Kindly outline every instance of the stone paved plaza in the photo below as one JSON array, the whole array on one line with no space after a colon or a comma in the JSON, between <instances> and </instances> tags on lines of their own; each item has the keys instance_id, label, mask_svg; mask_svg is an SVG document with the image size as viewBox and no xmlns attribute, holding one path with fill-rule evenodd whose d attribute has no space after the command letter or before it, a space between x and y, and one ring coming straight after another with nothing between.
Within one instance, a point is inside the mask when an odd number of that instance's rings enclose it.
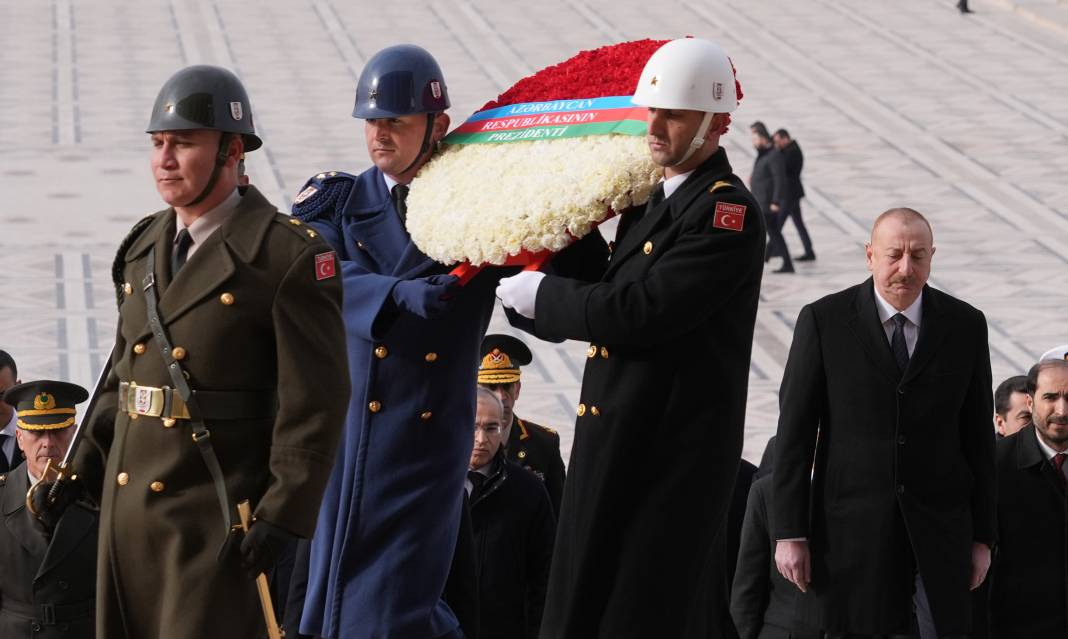
<instances>
[{"instance_id":1,"label":"stone paved plaza","mask_svg":"<svg viewBox=\"0 0 1068 639\"><path fill-rule=\"evenodd\" d=\"M159 85L178 67L205 62L235 69L249 89L264 150L248 155L251 180L280 206L288 206L308 175L324 170L360 171L368 167L360 123L350 118L355 79L367 58L383 46L408 41L427 47L442 63L454 102L454 124L525 75L584 49L629 39L691 35L717 40L732 55L746 96L724 143L738 173L747 179L753 156L746 125L754 119L789 129L806 153L804 208L819 259L788 275L765 273L749 387L746 457L755 461L776 425L778 389L797 311L803 304L866 278L862 247L874 216L891 206L911 206L931 217L938 248L931 283L979 307L988 315L994 380L1026 370L1041 351L1068 340L1064 298L1068 251L1068 30L1056 28L1068 6L1046 0L1029 15L1007 0L973 0L974 16L958 16L951 0L787 0L696 1L550 0L533 3L457 0L382 3L350 0L0 0L0 288L4 301L0 324L0 346L17 357L23 380L49 376L90 385L111 344L116 323L109 269L117 243L138 218L161 207L148 171L149 143L143 131ZM536 362L526 372L519 414L559 429L569 449L586 345L572 342L560 345L536 344ZM795 255L801 249L791 225L785 235ZM737 392L729 388L708 388L709 394ZM493 328L511 331L499 318Z\"/></svg>"}]
</instances>

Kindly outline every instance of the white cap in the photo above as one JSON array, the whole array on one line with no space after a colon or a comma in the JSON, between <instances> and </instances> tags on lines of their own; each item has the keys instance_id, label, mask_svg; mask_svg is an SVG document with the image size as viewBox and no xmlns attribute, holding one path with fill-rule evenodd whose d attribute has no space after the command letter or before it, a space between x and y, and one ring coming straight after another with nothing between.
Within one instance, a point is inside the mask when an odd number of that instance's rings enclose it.
<instances>
[{"instance_id":1,"label":"white cap","mask_svg":"<svg viewBox=\"0 0 1068 639\"><path fill-rule=\"evenodd\" d=\"M1056 360L1068 360L1068 344L1064 344L1056 347L1044 353L1039 359L1039 361Z\"/></svg>"},{"instance_id":2,"label":"white cap","mask_svg":"<svg viewBox=\"0 0 1068 639\"><path fill-rule=\"evenodd\" d=\"M645 65L632 99L635 105L664 109L696 110L711 113L729 113L735 110L738 104L734 72L729 58L720 46L708 40L693 38L683 38L666 43L652 55Z\"/></svg>"}]
</instances>

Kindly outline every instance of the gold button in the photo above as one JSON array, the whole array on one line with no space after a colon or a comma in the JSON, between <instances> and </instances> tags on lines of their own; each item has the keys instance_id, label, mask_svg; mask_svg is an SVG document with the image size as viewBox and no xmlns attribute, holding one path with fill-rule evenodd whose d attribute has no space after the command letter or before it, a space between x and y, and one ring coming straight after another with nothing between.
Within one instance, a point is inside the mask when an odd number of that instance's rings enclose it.
<instances>
[{"instance_id":1,"label":"gold button","mask_svg":"<svg viewBox=\"0 0 1068 639\"><path fill-rule=\"evenodd\" d=\"M432 411L426 411L422 413L421 412L420 418L424 421L431 419L432 415Z\"/></svg>"},{"instance_id":2,"label":"gold button","mask_svg":"<svg viewBox=\"0 0 1068 639\"><path fill-rule=\"evenodd\" d=\"M174 359L180 361L184 359L187 355L186 351L183 347L177 346L172 350L172 355Z\"/></svg>"},{"instance_id":3,"label":"gold button","mask_svg":"<svg viewBox=\"0 0 1068 639\"><path fill-rule=\"evenodd\" d=\"M234 296L230 293L226 292L228 293L223 293L220 297L220 302L224 305L230 306L234 304L235 300Z\"/></svg>"},{"instance_id":4,"label":"gold button","mask_svg":"<svg viewBox=\"0 0 1068 639\"><path fill-rule=\"evenodd\" d=\"M294 218L289 218L289 223L295 226L299 226L302 222L298 219Z\"/></svg>"},{"instance_id":5,"label":"gold button","mask_svg":"<svg viewBox=\"0 0 1068 639\"><path fill-rule=\"evenodd\" d=\"M381 403L378 401L372 401L368 404L368 408L372 413L376 413L380 411L382 407Z\"/></svg>"},{"instance_id":6,"label":"gold button","mask_svg":"<svg viewBox=\"0 0 1068 639\"><path fill-rule=\"evenodd\" d=\"M425 359L426 362L435 362L438 358L438 354L434 352L430 352L426 354Z\"/></svg>"},{"instance_id":7,"label":"gold button","mask_svg":"<svg viewBox=\"0 0 1068 639\"><path fill-rule=\"evenodd\" d=\"M160 493L165 490L165 486L163 482L155 481L150 484L150 488L153 492Z\"/></svg>"},{"instance_id":8,"label":"gold button","mask_svg":"<svg viewBox=\"0 0 1068 639\"><path fill-rule=\"evenodd\" d=\"M597 352L597 348L596 345L591 344L588 348L586 353L588 358L592 358L596 356Z\"/></svg>"},{"instance_id":9,"label":"gold button","mask_svg":"<svg viewBox=\"0 0 1068 639\"><path fill-rule=\"evenodd\" d=\"M125 472L121 472L117 475L116 480L118 485L123 486L127 485L129 481L129 474Z\"/></svg>"},{"instance_id":10,"label":"gold button","mask_svg":"<svg viewBox=\"0 0 1068 639\"><path fill-rule=\"evenodd\" d=\"M362 250L363 249L365 248L363 243L361 241L357 241L356 244L358 248Z\"/></svg>"},{"instance_id":11,"label":"gold button","mask_svg":"<svg viewBox=\"0 0 1068 639\"><path fill-rule=\"evenodd\" d=\"M164 418L162 421L163 426L166 428L172 428L176 423L176 419L172 418Z\"/></svg>"},{"instance_id":12,"label":"gold button","mask_svg":"<svg viewBox=\"0 0 1068 639\"><path fill-rule=\"evenodd\" d=\"M593 416L599 416L600 412L599 408L595 406L590 406L590 411Z\"/></svg>"},{"instance_id":13,"label":"gold button","mask_svg":"<svg viewBox=\"0 0 1068 639\"><path fill-rule=\"evenodd\" d=\"M525 459L527 455L525 450L520 450L516 456L520 459Z\"/></svg>"},{"instance_id":14,"label":"gold button","mask_svg":"<svg viewBox=\"0 0 1068 639\"><path fill-rule=\"evenodd\" d=\"M608 357L608 352L607 348L602 346L600 350L600 354L602 358L607 359Z\"/></svg>"},{"instance_id":15,"label":"gold button","mask_svg":"<svg viewBox=\"0 0 1068 639\"><path fill-rule=\"evenodd\" d=\"M145 353L146 347L144 343L138 343L133 346L133 352L137 355L141 355Z\"/></svg>"},{"instance_id":16,"label":"gold button","mask_svg":"<svg viewBox=\"0 0 1068 639\"><path fill-rule=\"evenodd\" d=\"M643 248L643 252L648 255L649 253L650 255L653 250L653 244L651 241L647 241L644 245Z\"/></svg>"},{"instance_id":17,"label":"gold button","mask_svg":"<svg viewBox=\"0 0 1068 639\"><path fill-rule=\"evenodd\" d=\"M123 289L125 294L127 295L131 295L133 293L133 289L132 285L128 282L127 281L124 285Z\"/></svg>"},{"instance_id":18,"label":"gold button","mask_svg":"<svg viewBox=\"0 0 1068 639\"><path fill-rule=\"evenodd\" d=\"M388 354L388 349L384 346L379 346L374 349L374 355L379 359L384 359Z\"/></svg>"},{"instance_id":19,"label":"gold button","mask_svg":"<svg viewBox=\"0 0 1068 639\"><path fill-rule=\"evenodd\" d=\"M582 416L586 413L586 408L585 404L580 403L577 408L577 412L578 416Z\"/></svg>"},{"instance_id":20,"label":"gold button","mask_svg":"<svg viewBox=\"0 0 1068 639\"><path fill-rule=\"evenodd\" d=\"M310 229L307 229L306 231L309 237L314 238L317 236L316 232Z\"/></svg>"}]
</instances>

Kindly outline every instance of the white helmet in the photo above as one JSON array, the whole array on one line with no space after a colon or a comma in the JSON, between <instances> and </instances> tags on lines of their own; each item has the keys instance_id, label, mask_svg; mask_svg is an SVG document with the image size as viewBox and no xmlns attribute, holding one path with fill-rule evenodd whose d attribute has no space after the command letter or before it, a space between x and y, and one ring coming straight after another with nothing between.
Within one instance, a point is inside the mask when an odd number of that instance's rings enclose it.
<instances>
[{"instance_id":1,"label":"white helmet","mask_svg":"<svg viewBox=\"0 0 1068 639\"><path fill-rule=\"evenodd\" d=\"M694 110L712 113L731 113L738 105L734 73L731 63L726 54L718 45L710 41L696 38L683 38L666 43L652 55L644 67L632 100L637 105L656 108Z\"/></svg>"}]
</instances>

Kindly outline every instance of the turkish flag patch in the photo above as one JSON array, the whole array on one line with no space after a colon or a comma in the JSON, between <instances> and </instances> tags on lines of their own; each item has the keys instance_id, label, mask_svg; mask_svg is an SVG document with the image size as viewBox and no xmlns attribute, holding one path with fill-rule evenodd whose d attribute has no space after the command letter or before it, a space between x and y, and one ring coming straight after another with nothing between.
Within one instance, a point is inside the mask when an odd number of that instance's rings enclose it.
<instances>
[{"instance_id":1,"label":"turkish flag patch","mask_svg":"<svg viewBox=\"0 0 1068 639\"><path fill-rule=\"evenodd\" d=\"M715 208L713 226L716 228L735 231L741 231L743 228L744 220L747 208L745 205L722 202L717 202Z\"/></svg>"},{"instance_id":2,"label":"turkish flag patch","mask_svg":"<svg viewBox=\"0 0 1068 639\"><path fill-rule=\"evenodd\" d=\"M315 271L317 280L323 280L335 277L336 273L335 251L315 255Z\"/></svg>"}]
</instances>

